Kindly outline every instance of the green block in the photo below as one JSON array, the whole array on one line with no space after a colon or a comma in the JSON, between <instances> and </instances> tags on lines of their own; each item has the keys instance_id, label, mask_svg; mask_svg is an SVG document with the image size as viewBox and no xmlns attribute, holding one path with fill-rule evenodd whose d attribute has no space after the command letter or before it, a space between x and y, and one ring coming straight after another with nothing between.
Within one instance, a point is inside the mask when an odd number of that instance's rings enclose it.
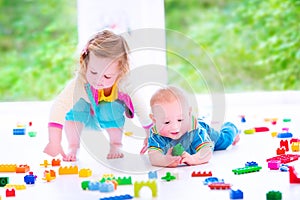
<instances>
[{"instance_id":1,"label":"green block","mask_svg":"<svg viewBox=\"0 0 300 200\"><path fill-rule=\"evenodd\" d=\"M4 187L5 185L9 183L9 177L0 177L0 187Z\"/></svg>"},{"instance_id":2,"label":"green block","mask_svg":"<svg viewBox=\"0 0 300 200\"><path fill-rule=\"evenodd\" d=\"M179 143L173 147L172 154L174 156L181 156L183 154L184 150L184 147L180 144L182 143Z\"/></svg>"}]
</instances>

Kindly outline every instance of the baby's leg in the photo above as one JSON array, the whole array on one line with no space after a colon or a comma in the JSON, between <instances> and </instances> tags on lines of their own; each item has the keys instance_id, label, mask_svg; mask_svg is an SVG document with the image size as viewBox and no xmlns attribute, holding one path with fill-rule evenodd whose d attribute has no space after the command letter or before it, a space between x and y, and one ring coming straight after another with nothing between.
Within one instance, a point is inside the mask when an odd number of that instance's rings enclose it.
<instances>
[{"instance_id":1,"label":"baby's leg","mask_svg":"<svg viewBox=\"0 0 300 200\"><path fill-rule=\"evenodd\" d=\"M71 121L66 120L65 127L66 136L68 143L69 147L69 151L66 156L66 157L63 158L64 161L68 161L73 162L71 161L76 161L77 157L76 159L77 152L80 146L80 135L82 131L83 127L83 124L79 122Z\"/></svg>"},{"instance_id":2,"label":"baby's leg","mask_svg":"<svg viewBox=\"0 0 300 200\"><path fill-rule=\"evenodd\" d=\"M110 141L110 150L107 156L107 159L111 159L122 158L124 156L120 149L122 146L122 139L123 129L121 128L108 128L110 129L106 129L106 130L108 133Z\"/></svg>"}]
</instances>

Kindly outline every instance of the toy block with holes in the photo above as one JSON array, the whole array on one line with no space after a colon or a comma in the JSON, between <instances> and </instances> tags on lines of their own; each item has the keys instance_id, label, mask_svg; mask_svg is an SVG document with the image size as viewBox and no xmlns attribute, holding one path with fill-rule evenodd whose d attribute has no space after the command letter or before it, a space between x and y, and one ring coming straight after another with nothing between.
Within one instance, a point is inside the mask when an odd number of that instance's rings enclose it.
<instances>
[{"instance_id":1,"label":"toy block with holes","mask_svg":"<svg viewBox=\"0 0 300 200\"><path fill-rule=\"evenodd\" d=\"M84 169L80 169L79 172L79 177L90 177L92 174L92 170L83 168Z\"/></svg>"},{"instance_id":2,"label":"toy block with holes","mask_svg":"<svg viewBox=\"0 0 300 200\"><path fill-rule=\"evenodd\" d=\"M59 159L52 159L51 163L52 167L56 166L60 166L61 164L61 160Z\"/></svg>"},{"instance_id":3,"label":"toy block with holes","mask_svg":"<svg viewBox=\"0 0 300 200\"><path fill-rule=\"evenodd\" d=\"M299 152L300 150L300 142L292 142L291 144L291 148L292 152Z\"/></svg>"},{"instance_id":4,"label":"toy block with holes","mask_svg":"<svg viewBox=\"0 0 300 200\"><path fill-rule=\"evenodd\" d=\"M104 174L103 173L102 178L108 179L106 178L112 178L110 179L114 178L114 175L112 174Z\"/></svg>"},{"instance_id":5,"label":"toy block with holes","mask_svg":"<svg viewBox=\"0 0 300 200\"><path fill-rule=\"evenodd\" d=\"M203 171L205 172L199 172L201 171L197 172L193 171L191 175L193 177L205 177L212 176L212 172L210 170L209 172Z\"/></svg>"},{"instance_id":6,"label":"toy block with holes","mask_svg":"<svg viewBox=\"0 0 300 200\"><path fill-rule=\"evenodd\" d=\"M5 192L7 198L8 197L15 197L15 189L13 188L7 188Z\"/></svg>"},{"instance_id":7,"label":"toy block with holes","mask_svg":"<svg viewBox=\"0 0 300 200\"><path fill-rule=\"evenodd\" d=\"M44 178L41 179L44 180L47 182L49 182L55 179L57 177L53 176L55 177L51 176L50 172L46 173L44 173Z\"/></svg>"},{"instance_id":8,"label":"toy block with holes","mask_svg":"<svg viewBox=\"0 0 300 200\"><path fill-rule=\"evenodd\" d=\"M64 167L60 167L59 170L59 175L67 175L78 174L78 166L66 166Z\"/></svg>"},{"instance_id":9,"label":"toy block with holes","mask_svg":"<svg viewBox=\"0 0 300 200\"><path fill-rule=\"evenodd\" d=\"M15 190L25 190L26 189L26 185L22 184L8 184L4 187L7 188L15 188Z\"/></svg>"},{"instance_id":10,"label":"toy block with holes","mask_svg":"<svg viewBox=\"0 0 300 200\"><path fill-rule=\"evenodd\" d=\"M6 186L9 182L9 177L0 177L0 187L2 187Z\"/></svg>"},{"instance_id":11,"label":"toy block with holes","mask_svg":"<svg viewBox=\"0 0 300 200\"><path fill-rule=\"evenodd\" d=\"M36 181L37 176L32 173L34 172L29 172L29 174L25 176L24 177L24 182L27 184L35 184L35 179Z\"/></svg>"},{"instance_id":12,"label":"toy block with holes","mask_svg":"<svg viewBox=\"0 0 300 200\"><path fill-rule=\"evenodd\" d=\"M280 140L280 148L284 147L285 149L285 151L289 151L289 145L288 140Z\"/></svg>"},{"instance_id":13,"label":"toy block with holes","mask_svg":"<svg viewBox=\"0 0 300 200\"><path fill-rule=\"evenodd\" d=\"M282 193L279 191L268 191L270 192L266 193L266 199L269 200L281 200L282 198Z\"/></svg>"},{"instance_id":14,"label":"toy block with holes","mask_svg":"<svg viewBox=\"0 0 300 200\"><path fill-rule=\"evenodd\" d=\"M44 172L44 176L48 173L50 173L51 178L52 177L56 177L56 172L53 170L45 170Z\"/></svg>"},{"instance_id":15,"label":"toy block with holes","mask_svg":"<svg viewBox=\"0 0 300 200\"><path fill-rule=\"evenodd\" d=\"M265 161L269 162L271 160L279 160L281 164L285 164L290 162L298 160L298 159L300 156L300 155L296 154L282 154L284 155L279 155L268 159Z\"/></svg>"},{"instance_id":16,"label":"toy block with holes","mask_svg":"<svg viewBox=\"0 0 300 200\"><path fill-rule=\"evenodd\" d=\"M140 191L144 186L149 187L149 188L152 192L152 197L157 197L157 184L155 180L151 181L148 181L134 182L134 197L140 197L139 193Z\"/></svg>"},{"instance_id":17,"label":"toy block with holes","mask_svg":"<svg viewBox=\"0 0 300 200\"><path fill-rule=\"evenodd\" d=\"M298 176L297 172L295 170L294 166L289 166L289 177L290 183L295 183L300 184L300 176Z\"/></svg>"},{"instance_id":18,"label":"toy block with holes","mask_svg":"<svg viewBox=\"0 0 300 200\"><path fill-rule=\"evenodd\" d=\"M223 183L212 183L208 184L208 187L212 190L227 190L231 188L231 184Z\"/></svg>"},{"instance_id":19,"label":"toy block with holes","mask_svg":"<svg viewBox=\"0 0 300 200\"><path fill-rule=\"evenodd\" d=\"M122 200L133 199L133 196L132 196L128 194L124 194L126 195L122 195L109 197L100 198L99 200Z\"/></svg>"},{"instance_id":20,"label":"toy block with holes","mask_svg":"<svg viewBox=\"0 0 300 200\"><path fill-rule=\"evenodd\" d=\"M49 160L44 160L42 164L39 165L42 166L46 168L47 167L52 165L47 161Z\"/></svg>"},{"instance_id":21,"label":"toy block with holes","mask_svg":"<svg viewBox=\"0 0 300 200\"><path fill-rule=\"evenodd\" d=\"M30 171L30 167L27 165L18 165L16 168L16 173L25 173L29 171Z\"/></svg>"},{"instance_id":22,"label":"toy block with holes","mask_svg":"<svg viewBox=\"0 0 300 200\"><path fill-rule=\"evenodd\" d=\"M177 179L176 178L176 177L172 175L171 174L170 172L166 172L166 175L163 177L160 178L163 180L165 180L169 182L169 181Z\"/></svg>"},{"instance_id":23,"label":"toy block with holes","mask_svg":"<svg viewBox=\"0 0 300 200\"><path fill-rule=\"evenodd\" d=\"M286 151L284 147L280 148L277 148L276 153L278 155L282 155L286 153Z\"/></svg>"},{"instance_id":24,"label":"toy block with holes","mask_svg":"<svg viewBox=\"0 0 300 200\"><path fill-rule=\"evenodd\" d=\"M14 128L13 131L13 135L25 135L26 133L26 128Z\"/></svg>"},{"instance_id":25,"label":"toy block with holes","mask_svg":"<svg viewBox=\"0 0 300 200\"><path fill-rule=\"evenodd\" d=\"M123 177L124 178L118 177L116 180L119 186L120 185L132 185L132 181L131 176L127 177L129 178Z\"/></svg>"},{"instance_id":26,"label":"toy block with holes","mask_svg":"<svg viewBox=\"0 0 300 200\"><path fill-rule=\"evenodd\" d=\"M246 167L233 169L232 172L237 175L249 173L255 172L259 172L262 167L260 166L253 166L249 167Z\"/></svg>"},{"instance_id":27,"label":"toy block with holes","mask_svg":"<svg viewBox=\"0 0 300 200\"><path fill-rule=\"evenodd\" d=\"M148 174L148 179L157 179L158 178L157 173L157 171L149 171Z\"/></svg>"},{"instance_id":28,"label":"toy block with holes","mask_svg":"<svg viewBox=\"0 0 300 200\"><path fill-rule=\"evenodd\" d=\"M0 172L16 172L16 169L17 165L15 164L0 164Z\"/></svg>"}]
</instances>

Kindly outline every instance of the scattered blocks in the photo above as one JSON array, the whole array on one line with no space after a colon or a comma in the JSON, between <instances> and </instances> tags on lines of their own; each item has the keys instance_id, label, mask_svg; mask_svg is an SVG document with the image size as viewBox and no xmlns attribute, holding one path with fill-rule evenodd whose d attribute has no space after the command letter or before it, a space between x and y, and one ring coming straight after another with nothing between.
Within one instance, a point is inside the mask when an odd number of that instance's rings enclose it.
<instances>
[{"instance_id":1,"label":"scattered blocks","mask_svg":"<svg viewBox=\"0 0 300 200\"><path fill-rule=\"evenodd\" d=\"M16 172L16 169L17 165L15 164L0 164L0 172Z\"/></svg>"},{"instance_id":2,"label":"scattered blocks","mask_svg":"<svg viewBox=\"0 0 300 200\"><path fill-rule=\"evenodd\" d=\"M120 200L133 199L133 196L132 196L128 194L124 195L122 195L110 197L101 198L98 200Z\"/></svg>"},{"instance_id":3,"label":"scattered blocks","mask_svg":"<svg viewBox=\"0 0 300 200\"><path fill-rule=\"evenodd\" d=\"M49 164L47 160L43 160L45 161L41 164L40 165L40 166L44 166L45 168L52 165L50 163Z\"/></svg>"},{"instance_id":4,"label":"scattered blocks","mask_svg":"<svg viewBox=\"0 0 300 200\"><path fill-rule=\"evenodd\" d=\"M224 183L224 179L220 179L216 177L208 177L210 178L206 178L203 182L204 185L207 185L211 183Z\"/></svg>"},{"instance_id":5,"label":"scattered blocks","mask_svg":"<svg viewBox=\"0 0 300 200\"><path fill-rule=\"evenodd\" d=\"M280 161L276 160L270 160L268 163L268 168L271 170L278 170L280 166Z\"/></svg>"},{"instance_id":6,"label":"scattered blocks","mask_svg":"<svg viewBox=\"0 0 300 200\"><path fill-rule=\"evenodd\" d=\"M182 143L179 143L175 145L172 150L172 155L175 156L181 156L183 154L184 150L184 147L180 144Z\"/></svg>"},{"instance_id":7,"label":"scattered blocks","mask_svg":"<svg viewBox=\"0 0 300 200\"><path fill-rule=\"evenodd\" d=\"M102 192L112 192L116 189L114 189L114 184L110 182L103 182L105 183L100 183L99 186L99 191Z\"/></svg>"},{"instance_id":8,"label":"scattered blocks","mask_svg":"<svg viewBox=\"0 0 300 200\"><path fill-rule=\"evenodd\" d=\"M22 190L26 189L26 186L23 184L8 184L4 187L7 188L15 188L15 190Z\"/></svg>"},{"instance_id":9,"label":"scattered blocks","mask_svg":"<svg viewBox=\"0 0 300 200\"><path fill-rule=\"evenodd\" d=\"M277 138L289 138L293 137L293 134L289 132L282 132L284 133L279 133L277 134Z\"/></svg>"},{"instance_id":10,"label":"scattered blocks","mask_svg":"<svg viewBox=\"0 0 300 200\"><path fill-rule=\"evenodd\" d=\"M17 128L13 129L13 135L25 135L26 133L26 128Z\"/></svg>"},{"instance_id":11,"label":"scattered blocks","mask_svg":"<svg viewBox=\"0 0 300 200\"><path fill-rule=\"evenodd\" d=\"M161 178L163 180L169 181L168 182L172 180L175 180L177 178L174 176L172 176L170 172L168 172L165 174L167 175Z\"/></svg>"},{"instance_id":12,"label":"scattered blocks","mask_svg":"<svg viewBox=\"0 0 300 200\"><path fill-rule=\"evenodd\" d=\"M132 181L131 176L127 177L129 178L123 177L124 178L118 177L116 180L119 186L120 185L132 185Z\"/></svg>"},{"instance_id":13,"label":"scattered blocks","mask_svg":"<svg viewBox=\"0 0 300 200\"><path fill-rule=\"evenodd\" d=\"M46 182L49 182L55 179L56 177L55 176L51 176L51 173L49 172L44 174L44 178L41 179L48 181Z\"/></svg>"},{"instance_id":14,"label":"scattered blocks","mask_svg":"<svg viewBox=\"0 0 300 200\"><path fill-rule=\"evenodd\" d=\"M293 161L298 160L298 159L300 156L300 155L296 154L284 154L282 155L277 156L267 159L266 161L268 162L272 160L279 160L281 164L285 164Z\"/></svg>"},{"instance_id":15,"label":"scattered blocks","mask_svg":"<svg viewBox=\"0 0 300 200\"><path fill-rule=\"evenodd\" d=\"M203 177L212 176L212 172L211 171L207 172L206 171L202 172L198 171L200 172L197 172L193 171L191 175L193 177Z\"/></svg>"},{"instance_id":16,"label":"scattered blocks","mask_svg":"<svg viewBox=\"0 0 300 200\"><path fill-rule=\"evenodd\" d=\"M87 190L89 185L90 181L82 181L81 183L81 187L83 190Z\"/></svg>"},{"instance_id":17,"label":"scattered blocks","mask_svg":"<svg viewBox=\"0 0 300 200\"><path fill-rule=\"evenodd\" d=\"M235 190L231 189L230 192L230 199L243 199L243 192L242 191L238 189L239 190Z\"/></svg>"},{"instance_id":18,"label":"scattered blocks","mask_svg":"<svg viewBox=\"0 0 300 200\"><path fill-rule=\"evenodd\" d=\"M157 183L153 180L154 181L149 181L143 182L145 181L139 182L136 181L134 184L134 197L140 197L139 194L140 189L144 187L145 186L150 188L152 192L152 197L157 197Z\"/></svg>"},{"instance_id":19,"label":"scattered blocks","mask_svg":"<svg viewBox=\"0 0 300 200\"><path fill-rule=\"evenodd\" d=\"M249 167L258 166L257 162L253 161L249 162L247 162L245 163L245 167Z\"/></svg>"},{"instance_id":20,"label":"scattered blocks","mask_svg":"<svg viewBox=\"0 0 300 200\"><path fill-rule=\"evenodd\" d=\"M6 189L5 193L6 195L6 197L15 197L15 189L13 188L10 188Z\"/></svg>"},{"instance_id":21,"label":"scattered blocks","mask_svg":"<svg viewBox=\"0 0 300 200\"><path fill-rule=\"evenodd\" d=\"M35 179L36 181L37 176L33 175L33 173L25 176L24 177L24 182L27 184L35 184Z\"/></svg>"},{"instance_id":22,"label":"scattered blocks","mask_svg":"<svg viewBox=\"0 0 300 200\"><path fill-rule=\"evenodd\" d=\"M29 171L30 171L30 167L27 165L20 165L16 167L16 173L25 173Z\"/></svg>"},{"instance_id":23,"label":"scattered blocks","mask_svg":"<svg viewBox=\"0 0 300 200\"><path fill-rule=\"evenodd\" d=\"M158 178L157 173L157 171L152 171L148 172L148 178L151 179L157 179Z\"/></svg>"},{"instance_id":24,"label":"scattered blocks","mask_svg":"<svg viewBox=\"0 0 300 200\"><path fill-rule=\"evenodd\" d=\"M70 167L64 166L66 167L60 167L59 170L59 175L67 175L74 174L78 174L78 166L68 166Z\"/></svg>"},{"instance_id":25,"label":"scattered blocks","mask_svg":"<svg viewBox=\"0 0 300 200\"><path fill-rule=\"evenodd\" d=\"M300 150L300 142L292 142L291 144L291 148L292 152L299 152Z\"/></svg>"},{"instance_id":26,"label":"scattered blocks","mask_svg":"<svg viewBox=\"0 0 300 200\"><path fill-rule=\"evenodd\" d=\"M251 167L246 167L233 169L232 172L237 175L249 173L256 172L261 171L259 170L263 167L259 166L253 166Z\"/></svg>"},{"instance_id":27,"label":"scattered blocks","mask_svg":"<svg viewBox=\"0 0 300 200\"><path fill-rule=\"evenodd\" d=\"M277 148L276 153L276 155L281 155L285 154L285 148Z\"/></svg>"},{"instance_id":28,"label":"scattered blocks","mask_svg":"<svg viewBox=\"0 0 300 200\"><path fill-rule=\"evenodd\" d=\"M269 191L266 195L266 199L269 200L281 200L282 199L282 195L280 191Z\"/></svg>"},{"instance_id":29,"label":"scattered blocks","mask_svg":"<svg viewBox=\"0 0 300 200\"><path fill-rule=\"evenodd\" d=\"M0 177L0 187L2 187L6 186L9 182L9 177Z\"/></svg>"},{"instance_id":30,"label":"scattered blocks","mask_svg":"<svg viewBox=\"0 0 300 200\"><path fill-rule=\"evenodd\" d=\"M300 177L298 177L298 175L295 170L294 167L295 166L289 166L289 175L290 183L295 183L300 184Z\"/></svg>"},{"instance_id":31,"label":"scattered blocks","mask_svg":"<svg viewBox=\"0 0 300 200\"><path fill-rule=\"evenodd\" d=\"M283 146L285 149L285 151L289 151L289 145L288 140L280 140L280 145L281 149Z\"/></svg>"},{"instance_id":32,"label":"scattered blocks","mask_svg":"<svg viewBox=\"0 0 300 200\"><path fill-rule=\"evenodd\" d=\"M212 190L216 190L214 189L220 190L218 189L225 190L230 189L231 188L231 184L223 183L210 183L209 185L208 183L208 187Z\"/></svg>"},{"instance_id":33,"label":"scattered blocks","mask_svg":"<svg viewBox=\"0 0 300 200\"><path fill-rule=\"evenodd\" d=\"M60 166L61 164L61 160L59 159L52 159L51 164L53 167L56 166Z\"/></svg>"},{"instance_id":34,"label":"scattered blocks","mask_svg":"<svg viewBox=\"0 0 300 200\"><path fill-rule=\"evenodd\" d=\"M80 169L79 172L79 177L90 177L92 175L92 171L89 169Z\"/></svg>"}]
</instances>

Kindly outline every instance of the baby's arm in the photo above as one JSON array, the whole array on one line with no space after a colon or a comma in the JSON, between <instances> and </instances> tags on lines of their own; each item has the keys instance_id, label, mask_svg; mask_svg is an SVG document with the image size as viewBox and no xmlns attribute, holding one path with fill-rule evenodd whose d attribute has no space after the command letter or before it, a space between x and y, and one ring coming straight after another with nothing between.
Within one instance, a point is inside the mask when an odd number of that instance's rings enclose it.
<instances>
[{"instance_id":1,"label":"baby's arm","mask_svg":"<svg viewBox=\"0 0 300 200\"><path fill-rule=\"evenodd\" d=\"M150 161L153 166L166 167L176 167L180 164L181 160L181 157L179 156L172 156L172 148L170 148L165 156L161 151L157 150L150 149L149 152L148 151Z\"/></svg>"}]
</instances>

